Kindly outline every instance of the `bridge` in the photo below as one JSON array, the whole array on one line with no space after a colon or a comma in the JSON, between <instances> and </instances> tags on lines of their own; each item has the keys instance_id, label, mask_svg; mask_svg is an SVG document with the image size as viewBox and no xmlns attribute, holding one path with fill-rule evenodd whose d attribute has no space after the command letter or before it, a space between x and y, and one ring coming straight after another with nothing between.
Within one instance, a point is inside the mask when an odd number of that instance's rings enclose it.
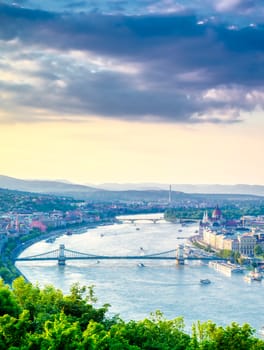
<instances>
[{"instance_id":1,"label":"bridge","mask_svg":"<svg viewBox=\"0 0 264 350\"><path fill-rule=\"evenodd\" d=\"M60 244L59 249L57 249L40 254L30 256L26 257L19 257L14 260L18 262L21 261L57 261L59 265L65 265L67 259L68 260L122 260L120 259L127 260L175 260L177 264L184 264L184 260L203 260L207 261L214 260L225 260L218 257L211 257L188 256L184 255L184 249L183 245L180 245L175 249L167 251L149 254L122 256L113 256L103 255L84 253L68 249L66 249L64 244ZM144 253L144 251L141 252Z\"/></svg>"},{"instance_id":2,"label":"bridge","mask_svg":"<svg viewBox=\"0 0 264 350\"><path fill-rule=\"evenodd\" d=\"M147 221L149 221L155 224L160 221L163 221L164 219L163 217L155 218L145 217L142 217L138 218L119 218L119 220L123 222L132 223L132 224L136 222Z\"/></svg>"}]
</instances>

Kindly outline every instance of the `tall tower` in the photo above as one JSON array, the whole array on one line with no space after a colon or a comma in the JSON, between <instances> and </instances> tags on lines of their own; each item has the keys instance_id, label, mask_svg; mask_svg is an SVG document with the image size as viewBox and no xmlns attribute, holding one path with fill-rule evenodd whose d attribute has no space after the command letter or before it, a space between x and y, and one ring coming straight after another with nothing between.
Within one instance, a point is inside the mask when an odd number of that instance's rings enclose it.
<instances>
[{"instance_id":1,"label":"tall tower","mask_svg":"<svg viewBox=\"0 0 264 350\"><path fill-rule=\"evenodd\" d=\"M208 223L209 219L208 217L208 213L207 209L204 213L202 221L203 224Z\"/></svg>"},{"instance_id":2,"label":"tall tower","mask_svg":"<svg viewBox=\"0 0 264 350\"><path fill-rule=\"evenodd\" d=\"M169 185L169 203L171 203L171 185Z\"/></svg>"},{"instance_id":3,"label":"tall tower","mask_svg":"<svg viewBox=\"0 0 264 350\"><path fill-rule=\"evenodd\" d=\"M19 232L20 230L20 226L19 222L18 215L16 215L15 226L16 232Z\"/></svg>"}]
</instances>

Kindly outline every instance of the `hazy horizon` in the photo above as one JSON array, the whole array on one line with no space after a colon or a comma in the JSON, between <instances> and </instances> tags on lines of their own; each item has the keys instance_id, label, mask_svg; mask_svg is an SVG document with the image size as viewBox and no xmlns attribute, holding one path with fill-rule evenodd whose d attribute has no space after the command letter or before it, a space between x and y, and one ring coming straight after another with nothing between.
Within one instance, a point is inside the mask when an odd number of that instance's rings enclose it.
<instances>
[{"instance_id":1,"label":"hazy horizon","mask_svg":"<svg viewBox=\"0 0 264 350\"><path fill-rule=\"evenodd\" d=\"M264 6L260 1L226 0L205 1L173 0L125 1L77 2L63 0L59 2L28 0L19 1L11 4L6 0L0 4L0 116L0 173L23 179L65 179L74 183L86 184L121 183L140 183L228 185L241 184L263 185L264 169L261 165L261 151L264 147L263 129L264 82Z\"/></svg>"},{"instance_id":2,"label":"hazy horizon","mask_svg":"<svg viewBox=\"0 0 264 350\"><path fill-rule=\"evenodd\" d=\"M176 183L154 182L100 182L96 183L88 182L74 182L67 179L47 178L30 178L32 177L24 178L19 178L4 174L0 174L0 180L2 176L3 177L20 180L31 181L39 181L58 182L68 184L80 185L91 186L101 186L99 187L108 186L144 186L149 187L160 186L165 187L169 189L171 185L172 191L174 186L188 186L192 187L206 186L210 187L217 186L229 187L230 186L264 186L263 184L236 183L230 183L232 184L224 183L211 183L213 184L205 183Z\"/></svg>"}]
</instances>

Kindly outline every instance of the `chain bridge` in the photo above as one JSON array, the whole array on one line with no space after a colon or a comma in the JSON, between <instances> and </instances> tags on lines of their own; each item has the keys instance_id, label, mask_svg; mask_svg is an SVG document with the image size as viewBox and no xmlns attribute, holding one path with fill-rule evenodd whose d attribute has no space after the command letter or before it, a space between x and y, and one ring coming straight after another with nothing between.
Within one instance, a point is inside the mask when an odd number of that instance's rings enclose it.
<instances>
[{"instance_id":1,"label":"chain bridge","mask_svg":"<svg viewBox=\"0 0 264 350\"><path fill-rule=\"evenodd\" d=\"M57 249L40 254L33 255L25 257L19 257L15 259L17 262L22 261L57 261L59 265L65 265L66 260L104 260L117 259L130 260L128 259L137 260L175 260L177 264L184 264L184 260L222 260L218 257L204 257L191 255L186 255L184 252L184 246L180 245L175 249L170 250L156 253L148 254L144 254L143 250L141 255L116 256L102 255L86 253L76 251L68 249L66 249L64 244L61 244L58 249Z\"/></svg>"}]
</instances>

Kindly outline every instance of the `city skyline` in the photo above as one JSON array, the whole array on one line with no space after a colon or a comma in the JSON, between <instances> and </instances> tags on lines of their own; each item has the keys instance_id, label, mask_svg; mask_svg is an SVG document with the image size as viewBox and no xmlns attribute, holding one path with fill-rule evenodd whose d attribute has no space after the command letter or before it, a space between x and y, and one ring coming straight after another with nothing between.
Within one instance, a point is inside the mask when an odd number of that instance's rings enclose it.
<instances>
[{"instance_id":1,"label":"city skyline","mask_svg":"<svg viewBox=\"0 0 264 350\"><path fill-rule=\"evenodd\" d=\"M63 0L58 3L47 1L40 3L34 0L20 0L12 4L8 1L0 2L0 78L0 174L18 178L31 179L69 180L75 183L110 183L221 184L264 184L264 170L261 166L261 151L264 147L263 130L264 80L264 25L263 21L264 7L260 1L229 0L197 1L166 0L162 1L128 1L76 2Z\"/></svg>"}]
</instances>

